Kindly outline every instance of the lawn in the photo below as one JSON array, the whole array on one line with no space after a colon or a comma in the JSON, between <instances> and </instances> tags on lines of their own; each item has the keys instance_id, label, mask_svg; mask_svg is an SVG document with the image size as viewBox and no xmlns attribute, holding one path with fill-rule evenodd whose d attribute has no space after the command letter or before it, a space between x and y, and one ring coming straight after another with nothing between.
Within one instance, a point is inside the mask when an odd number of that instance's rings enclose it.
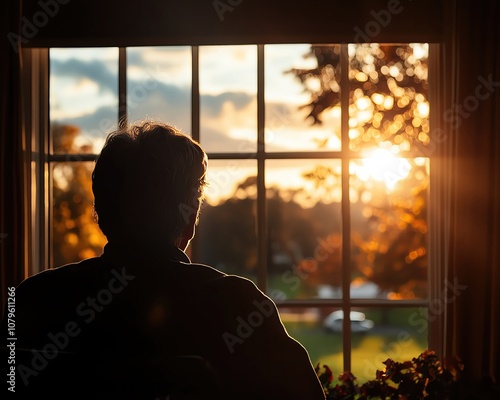
<instances>
[{"instance_id":1,"label":"lawn","mask_svg":"<svg viewBox=\"0 0 500 400\"><path fill-rule=\"evenodd\" d=\"M374 378L377 369L382 370L384 367L383 362L388 358L398 361L410 360L417 356L427 348L427 331L419 332L415 327L408 324L408 318L404 319L400 318L405 314L411 313L413 309L405 309L389 315L383 323L374 318L376 327L365 333L355 333L351 335L351 348L352 366L351 370L358 379L358 384ZM336 375L344 371L343 363L342 338L341 333L328 332L323 327L320 321L289 321L284 314L284 323L290 335L300 342L308 350L313 366L318 363L328 365Z\"/></svg>"}]
</instances>

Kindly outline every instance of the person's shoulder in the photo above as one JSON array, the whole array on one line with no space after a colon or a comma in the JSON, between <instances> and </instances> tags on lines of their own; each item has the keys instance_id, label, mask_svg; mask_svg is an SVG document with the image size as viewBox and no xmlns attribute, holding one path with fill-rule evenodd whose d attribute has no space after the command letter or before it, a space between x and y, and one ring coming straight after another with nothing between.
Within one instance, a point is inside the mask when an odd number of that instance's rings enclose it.
<instances>
[{"instance_id":1,"label":"person's shoulder","mask_svg":"<svg viewBox=\"0 0 500 400\"><path fill-rule=\"evenodd\" d=\"M212 282L224 277L225 273L209 265L198 263L194 263L176 262L168 268L164 269L164 273L169 277L168 279L174 278L174 279L178 284L197 288L206 286Z\"/></svg>"},{"instance_id":2,"label":"person's shoulder","mask_svg":"<svg viewBox=\"0 0 500 400\"><path fill-rule=\"evenodd\" d=\"M257 300L265 300L273 303L269 297L262 292L252 280L242 276L225 274L209 282L207 289L222 298L231 298L235 303L252 301Z\"/></svg>"},{"instance_id":3,"label":"person's shoulder","mask_svg":"<svg viewBox=\"0 0 500 400\"><path fill-rule=\"evenodd\" d=\"M221 288L224 288L246 292L250 291L251 292L261 292L253 281L245 277L240 276L236 275L229 275L225 274L219 277L215 280L214 280L212 284Z\"/></svg>"},{"instance_id":4,"label":"person's shoulder","mask_svg":"<svg viewBox=\"0 0 500 400\"><path fill-rule=\"evenodd\" d=\"M250 290L258 288L251 280L241 276L228 274L214 267L205 264L195 263L187 264L190 267L187 269L191 274L202 277L202 279L211 285L215 286L228 287L244 287L250 289Z\"/></svg>"},{"instance_id":5,"label":"person's shoulder","mask_svg":"<svg viewBox=\"0 0 500 400\"><path fill-rule=\"evenodd\" d=\"M56 288L64 286L69 284L73 281L81 281L85 276L93 274L99 263L99 258L96 257L83 260L79 262L67 264L53 268L47 269L39 272L23 280L16 289L17 292L33 291L38 289L40 290L47 291L51 286Z\"/></svg>"},{"instance_id":6,"label":"person's shoulder","mask_svg":"<svg viewBox=\"0 0 500 400\"><path fill-rule=\"evenodd\" d=\"M216 279L228 276L227 274L209 265L200 263L188 263L180 262L183 268L188 267L188 269L191 273L203 275L201 276L208 278Z\"/></svg>"},{"instance_id":7,"label":"person's shoulder","mask_svg":"<svg viewBox=\"0 0 500 400\"><path fill-rule=\"evenodd\" d=\"M229 274L224 274L223 276L219 277L217 281L213 284L235 288L237 287L241 289L249 290L253 291L255 290L260 291L257 286L253 281L248 278L242 276Z\"/></svg>"},{"instance_id":8,"label":"person's shoulder","mask_svg":"<svg viewBox=\"0 0 500 400\"><path fill-rule=\"evenodd\" d=\"M248 278L236 275L227 274L211 266L203 264L193 263L191 264L187 264L188 268L182 270L186 271L189 275L203 285L207 291L211 291L226 295L229 293L233 293L239 296L260 296L265 294L258 288L254 282Z\"/></svg>"}]
</instances>

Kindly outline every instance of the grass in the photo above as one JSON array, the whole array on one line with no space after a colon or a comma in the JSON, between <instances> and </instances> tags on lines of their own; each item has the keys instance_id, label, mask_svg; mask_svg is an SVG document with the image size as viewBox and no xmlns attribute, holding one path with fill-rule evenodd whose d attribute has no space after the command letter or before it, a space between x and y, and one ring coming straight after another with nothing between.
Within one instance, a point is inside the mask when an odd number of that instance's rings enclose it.
<instances>
[{"instance_id":1,"label":"grass","mask_svg":"<svg viewBox=\"0 0 500 400\"><path fill-rule=\"evenodd\" d=\"M392 327L386 333L381 329L361 334L352 334L351 339L351 366L351 371L358 379L358 384L375 378L376 369L381 370L385 367L382 362L389 358L398 361L410 360L427 349L427 341L425 336L416 332L410 333L409 329ZM336 376L344 371L343 361L342 334L328 332L316 323L306 322L284 322L290 335L300 342L307 350L314 366L318 363L328 365Z\"/></svg>"}]
</instances>

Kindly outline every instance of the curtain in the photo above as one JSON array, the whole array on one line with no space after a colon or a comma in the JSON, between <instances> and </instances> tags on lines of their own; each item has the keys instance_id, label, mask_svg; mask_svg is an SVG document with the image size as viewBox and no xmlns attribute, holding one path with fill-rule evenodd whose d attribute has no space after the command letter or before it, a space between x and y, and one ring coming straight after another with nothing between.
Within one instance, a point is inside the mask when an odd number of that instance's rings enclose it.
<instances>
[{"instance_id":1,"label":"curtain","mask_svg":"<svg viewBox=\"0 0 500 400\"><path fill-rule=\"evenodd\" d=\"M500 52L499 3L495 0L482 1L466 0L450 1L450 15L445 48L443 82L445 104L442 121L451 139L445 143L445 153L448 157L448 178L445 191L451 194L445 212L450 218L446 233L448 247L446 273L449 288L446 321L446 354L460 356L464 365L464 398L500 398L498 387L500 376L500 262L499 258L500 240L500 73L499 56Z\"/></svg>"},{"instance_id":2,"label":"curtain","mask_svg":"<svg viewBox=\"0 0 500 400\"><path fill-rule=\"evenodd\" d=\"M21 65L21 57L20 48L15 46L8 38L13 38L15 34L19 34L20 4L17 0L2 2L1 25L3 29L0 62L2 88L0 106L0 123L1 127L0 150L1 173L0 180L0 208L1 212L0 229L0 244L1 254L0 275L1 281L0 290L3 312L8 287L19 284L24 277L25 257L24 234L25 208L26 194L23 189L26 176L24 172L21 112L21 85L20 81Z\"/></svg>"}]
</instances>

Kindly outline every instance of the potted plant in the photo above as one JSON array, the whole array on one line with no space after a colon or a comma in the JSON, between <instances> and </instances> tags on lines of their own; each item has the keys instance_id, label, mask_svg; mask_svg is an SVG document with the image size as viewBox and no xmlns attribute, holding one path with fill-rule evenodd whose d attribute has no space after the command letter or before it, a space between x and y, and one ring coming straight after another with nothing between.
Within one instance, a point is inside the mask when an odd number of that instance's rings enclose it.
<instances>
[{"instance_id":1,"label":"potted plant","mask_svg":"<svg viewBox=\"0 0 500 400\"><path fill-rule=\"evenodd\" d=\"M375 378L360 385L356 382L357 378L350 372L341 373L335 381L334 374L326 364L321 367L319 363L316 367L316 372L325 392L326 400L342 399L361 400L441 400L452 399L460 373L463 369L462 363L457 358L443 365L434 351L427 350L411 361L397 362L389 358L383 363L385 367L383 371L377 370Z\"/></svg>"}]
</instances>

